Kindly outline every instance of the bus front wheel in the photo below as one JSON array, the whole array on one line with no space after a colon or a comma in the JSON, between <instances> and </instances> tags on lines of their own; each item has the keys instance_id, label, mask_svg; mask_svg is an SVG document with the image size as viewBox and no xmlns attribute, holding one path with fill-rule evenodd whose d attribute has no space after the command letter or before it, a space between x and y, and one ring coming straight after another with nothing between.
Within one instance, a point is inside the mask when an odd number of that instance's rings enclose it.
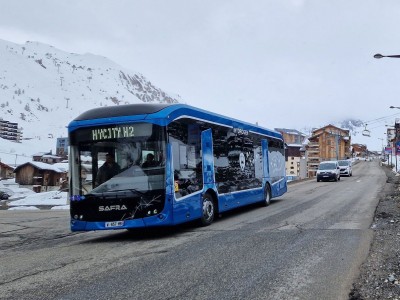
<instances>
[{"instance_id":1,"label":"bus front wheel","mask_svg":"<svg viewBox=\"0 0 400 300\"><path fill-rule=\"evenodd\" d=\"M266 185L264 192L264 200L261 205L265 207L270 205L271 201L271 193L269 185Z\"/></svg>"},{"instance_id":2,"label":"bus front wheel","mask_svg":"<svg viewBox=\"0 0 400 300\"><path fill-rule=\"evenodd\" d=\"M205 193L202 198L202 209L201 224L202 226L206 226L210 225L213 221L215 216L215 205L213 197L208 193Z\"/></svg>"}]
</instances>

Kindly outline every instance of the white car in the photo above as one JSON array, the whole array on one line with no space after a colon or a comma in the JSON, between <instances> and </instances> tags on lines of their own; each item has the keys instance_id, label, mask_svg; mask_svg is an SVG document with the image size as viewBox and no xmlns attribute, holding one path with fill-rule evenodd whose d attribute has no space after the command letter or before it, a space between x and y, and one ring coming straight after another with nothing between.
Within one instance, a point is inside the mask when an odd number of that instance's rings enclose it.
<instances>
[{"instance_id":1,"label":"white car","mask_svg":"<svg viewBox=\"0 0 400 300\"><path fill-rule=\"evenodd\" d=\"M343 176L343 175L348 176L352 176L352 162L349 160L340 160L338 161L340 168L340 175Z\"/></svg>"},{"instance_id":2,"label":"white car","mask_svg":"<svg viewBox=\"0 0 400 300\"><path fill-rule=\"evenodd\" d=\"M317 172L316 177L317 175L317 182L321 181L322 180L332 180L336 181L340 180L340 168L338 162L339 161L325 161L320 163Z\"/></svg>"}]
</instances>

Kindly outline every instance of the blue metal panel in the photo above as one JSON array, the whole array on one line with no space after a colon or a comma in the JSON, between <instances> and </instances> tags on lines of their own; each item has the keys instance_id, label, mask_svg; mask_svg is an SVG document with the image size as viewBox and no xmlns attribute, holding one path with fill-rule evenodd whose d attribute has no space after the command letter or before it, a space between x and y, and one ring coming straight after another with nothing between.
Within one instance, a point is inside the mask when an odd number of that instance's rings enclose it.
<instances>
[{"instance_id":1,"label":"blue metal panel","mask_svg":"<svg viewBox=\"0 0 400 300\"><path fill-rule=\"evenodd\" d=\"M175 199L174 204L174 208L173 212L174 216L174 224L179 224L188 221L194 220L200 218L201 214L200 203L201 205L201 196L202 194L200 190L199 192L190 194L184 197L177 199Z\"/></svg>"},{"instance_id":2,"label":"blue metal panel","mask_svg":"<svg viewBox=\"0 0 400 300\"><path fill-rule=\"evenodd\" d=\"M257 189L247 190L239 192L236 192L224 194L219 196L219 199L220 203L225 203L219 207L219 212L222 212L230 210L239 207L251 204L257 202L262 201L264 193L263 188L259 188Z\"/></svg>"}]
</instances>

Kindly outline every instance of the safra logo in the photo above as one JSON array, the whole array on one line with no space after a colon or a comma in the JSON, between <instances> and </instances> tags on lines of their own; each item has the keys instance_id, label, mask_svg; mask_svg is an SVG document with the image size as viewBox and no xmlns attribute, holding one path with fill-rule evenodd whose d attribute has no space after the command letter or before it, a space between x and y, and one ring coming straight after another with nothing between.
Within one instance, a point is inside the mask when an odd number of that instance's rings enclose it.
<instances>
[{"instance_id":1,"label":"safra logo","mask_svg":"<svg viewBox=\"0 0 400 300\"><path fill-rule=\"evenodd\" d=\"M127 210L127 207L124 205L111 205L109 206L99 206L99 211L114 211Z\"/></svg>"}]
</instances>

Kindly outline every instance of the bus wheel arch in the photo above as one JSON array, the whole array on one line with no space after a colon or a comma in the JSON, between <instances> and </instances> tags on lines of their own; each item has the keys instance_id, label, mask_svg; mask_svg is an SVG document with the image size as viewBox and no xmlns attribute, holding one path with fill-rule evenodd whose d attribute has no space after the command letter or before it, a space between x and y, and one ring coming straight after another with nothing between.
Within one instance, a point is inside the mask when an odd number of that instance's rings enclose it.
<instances>
[{"instance_id":1,"label":"bus wheel arch","mask_svg":"<svg viewBox=\"0 0 400 300\"><path fill-rule=\"evenodd\" d=\"M202 212L200 220L201 225L203 226L207 226L211 224L216 217L218 213L218 209L215 192L213 190L209 189L202 196L202 202L201 206L202 208Z\"/></svg>"},{"instance_id":2,"label":"bus wheel arch","mask_svg":"<svg viewBox=\"0 0 400 300\"><path fill-rule=\"evenodd\" d=\"M265 207L270 205L271 201L271 188L269 183L268 182L265 184L264 191L264 198L262 202L262 206L264 206Z\"/></svg>"}]
</instances>

